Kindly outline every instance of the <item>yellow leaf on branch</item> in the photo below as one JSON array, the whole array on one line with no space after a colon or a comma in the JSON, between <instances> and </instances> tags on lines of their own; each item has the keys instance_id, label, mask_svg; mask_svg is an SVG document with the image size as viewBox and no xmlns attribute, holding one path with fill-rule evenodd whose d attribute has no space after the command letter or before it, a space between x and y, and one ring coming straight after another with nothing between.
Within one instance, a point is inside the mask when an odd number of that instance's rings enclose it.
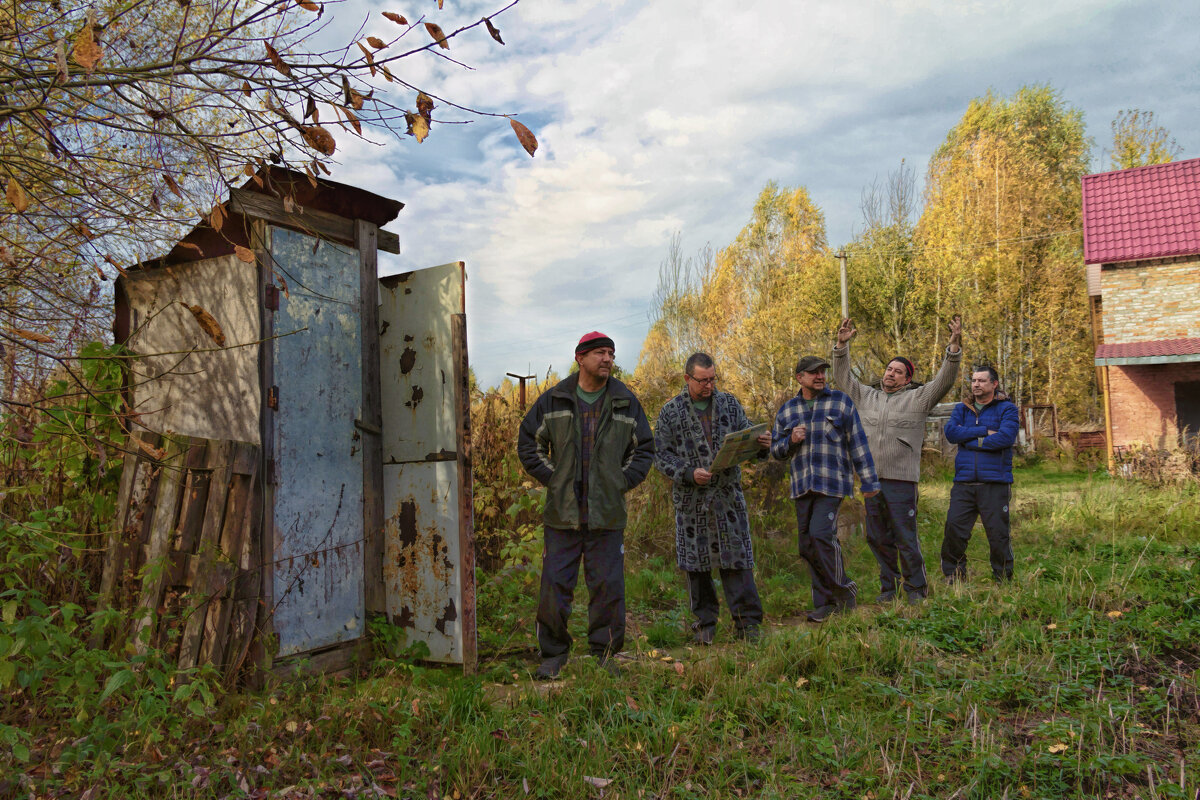
<instances>
[{"instance_id":1,"label":"yellow leaf on branch","mask_svg":"<svg viewBox=\"0 0 1200 800\"><path fill-rule=\"evenodd\" d=\"M15 178L10 177L7 184L6 195L9 202L18 213L22 213L29 207L29 202L23 187L17 182Z\"/></svg>"},{"instance_id":2,"label":"yellow leaf on branch","mask_svg":"<svg viewBox=\"0 0 1200 800\"><path fill-rule=\"evenodd\" d=\"M440 27L436 23L426 22L425 25L427 31L438 45L443 49L449 49L447 38Z\"/></svg>"},{"instance_id":3,"label":"yellow leaf on branch","mask_svg":"<svg viewBox=\"0 0 1200 800\"><path fill-rule=\"evenodd\" d=\"M518 139L523 147L532 158L538 147L538 143L533 133L525 125L510 118L510 124Z\"/></svg>"},{"instance_id":4,"label":"yellow leaf on branch","mask_svg":"<svg viewBox=\"0 0 1200 800\"><path fill-rule=\"evenodd\" d=\"M223 347L226 341L225 336L221 327L216 320L209 312L199 305L190 305L182 303L191 313L205 334L209 336L217 345Z\"/></svg>"},{"instance_id":5,"label":"yellow leaf on branch","mask_svg":"<svg viewBox=\"0 0 1200 800\"><path fill-rule=\"evenodd\" d=\"M8 329L10 333L20 338L37 343L50 343L54 341L51 337L28 330L15 328Z\"/></svg>"},{"instance_id":6,"label":"yellow leaf on branch","mask_svg":"<svg viewBox=\"0 0 1200 800\"><path fill-rule=\"evenodd\" d=\"M419 144L429 135L429 123L420 114L406 113L406 119L408 126L408 132L416 138Z\"/></svg>"},{"instance_id":7,"label":"yellow leaf on branch","mask_svg":"<svg viewBox=\"0 0 1200 800\"><path fill-rule=\"evenodd\" d=\"M95 36L89 12L89 18L75 40L72 54L75 60L79 64L90 74L102 56L102 50Z\"/></svg>"},{"instance_id":8,"label":"yellow leaf on branch","mask_svg":"<svg viewBox=\"0 0 1200 800\"><path fill-rule=\"evenodd\" d=\"M308 144L316 150L327 156L331 155L335 152L336 144L333 136L326 130L319 126L309 126L301 129L302 136Z\"/></svg>"}]
</instances>

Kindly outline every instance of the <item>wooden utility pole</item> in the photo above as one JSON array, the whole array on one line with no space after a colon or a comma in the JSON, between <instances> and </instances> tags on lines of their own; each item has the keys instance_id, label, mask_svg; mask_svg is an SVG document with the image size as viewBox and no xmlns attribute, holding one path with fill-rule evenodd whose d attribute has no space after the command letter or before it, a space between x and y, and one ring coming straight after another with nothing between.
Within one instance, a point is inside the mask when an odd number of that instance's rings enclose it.
<instances>
[{"instance_id":1,"label":"wooden utility pole","mask_svg":"<svg viewBox=\"0 0 1200 800\"><path fill-rule=\"evenodd\" d=\"M534 379L537 375L520 375L509 372L506 375L520 381L519 400L520 410L523 412L526 406L526 381Z\"/></svg>"},{"instance_id":2,"label":"wooden utility pole","mask_svg":"<svg viewBox=\"0 0 1200 800\"><path fill-rule=\"evenodd\" d=\"M848 298L847 273L846 261L847 257L844 249L838 251L834 256L839 259L840 267L840 285L841 307L841 315L842 319L849 319Z\"/></svg>"}]
</instances>

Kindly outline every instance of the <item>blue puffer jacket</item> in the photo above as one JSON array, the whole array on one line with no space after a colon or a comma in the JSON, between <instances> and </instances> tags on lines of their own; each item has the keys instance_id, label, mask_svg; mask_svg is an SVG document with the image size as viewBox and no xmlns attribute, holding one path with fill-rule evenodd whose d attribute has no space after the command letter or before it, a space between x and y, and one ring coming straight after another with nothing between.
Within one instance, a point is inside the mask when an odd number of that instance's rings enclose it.
<instances>
[{"instance_id":1,"label":"blue puffer jacket","mask_svg":"<svg viewBox=\"0 0 1200 800\"><path fill-rule=\"evenodd\" d=\"M1019 428L1019 416L1017 408L1004 394L998 392L991 402L977 413L973 407L961 402L956 405L944 428L947 440L959 446L955 461L955 482L1012 483L1012 455Z\"/></svg>"}]
</instances>

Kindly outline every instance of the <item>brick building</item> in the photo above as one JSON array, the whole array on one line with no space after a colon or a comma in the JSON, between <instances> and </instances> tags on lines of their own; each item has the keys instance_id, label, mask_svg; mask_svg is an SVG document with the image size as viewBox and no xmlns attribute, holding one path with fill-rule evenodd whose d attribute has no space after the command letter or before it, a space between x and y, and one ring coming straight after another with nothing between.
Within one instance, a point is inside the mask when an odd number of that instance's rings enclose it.
<instances>
[{"instance_id":1,"label":"brick building","mask_svg":"<svg viewBox=\"0 0 1200 800\"><path fill-rule=\"evenodd\" d=\"M1161 448L1174 443L1183 430L1194 443L1200 433L1200 159L1189 160L1084 176L1082 183L1084 250L1098 377L1104 392L1107 435L1110 450L1138 443Z\"/></svg>"}]
</instances>

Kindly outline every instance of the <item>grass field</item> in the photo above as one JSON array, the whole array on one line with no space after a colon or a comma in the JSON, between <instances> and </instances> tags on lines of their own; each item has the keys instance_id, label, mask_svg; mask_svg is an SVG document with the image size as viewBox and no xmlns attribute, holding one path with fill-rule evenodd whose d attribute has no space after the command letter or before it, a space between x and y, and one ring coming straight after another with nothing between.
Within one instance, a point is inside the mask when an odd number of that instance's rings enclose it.
<instances>
[{"instance_id":1,"label":"grass field","mask_svg":"<svg viewBox=\"0 0 1200 800\"><path fill-rule=\"evenodd\" d=\"M640 504L628 537L629 646L618 678L578 654L553 683L531 682L536 571L517 569L479 578L481 670L476 676L384 657L351 678L297 679L261 693L216 697L170 721L149 716L134 684L114 693L108 739L102 743L62 718L30 719L26 760L0 753L0 796L138 797L719 798L1195 798L1200 788L1200 591L1200 496L1195 487L1153 488L1047 465L1020 469L1012 505L1016 579L1004 585L991 582L982 529L971 540L971 578L952 587L934 579L932 597L921 607L867 605L817 628L797 618L809 606L807 573L795 554L794 525L785 508L756 520L757 574L770 628L760 644L734 643L724 615L715 647L694 650L686 644L687 609L683 583L674 566L669 514L661 502ZM919 520L924 552L934 574L949 486L945 476L923 482ZM878 590L876 566L860 535L847 541L848 567L868 601ZM587 594L581 585L572 622L582 647Z\"/></svg>"}]
</instances>

